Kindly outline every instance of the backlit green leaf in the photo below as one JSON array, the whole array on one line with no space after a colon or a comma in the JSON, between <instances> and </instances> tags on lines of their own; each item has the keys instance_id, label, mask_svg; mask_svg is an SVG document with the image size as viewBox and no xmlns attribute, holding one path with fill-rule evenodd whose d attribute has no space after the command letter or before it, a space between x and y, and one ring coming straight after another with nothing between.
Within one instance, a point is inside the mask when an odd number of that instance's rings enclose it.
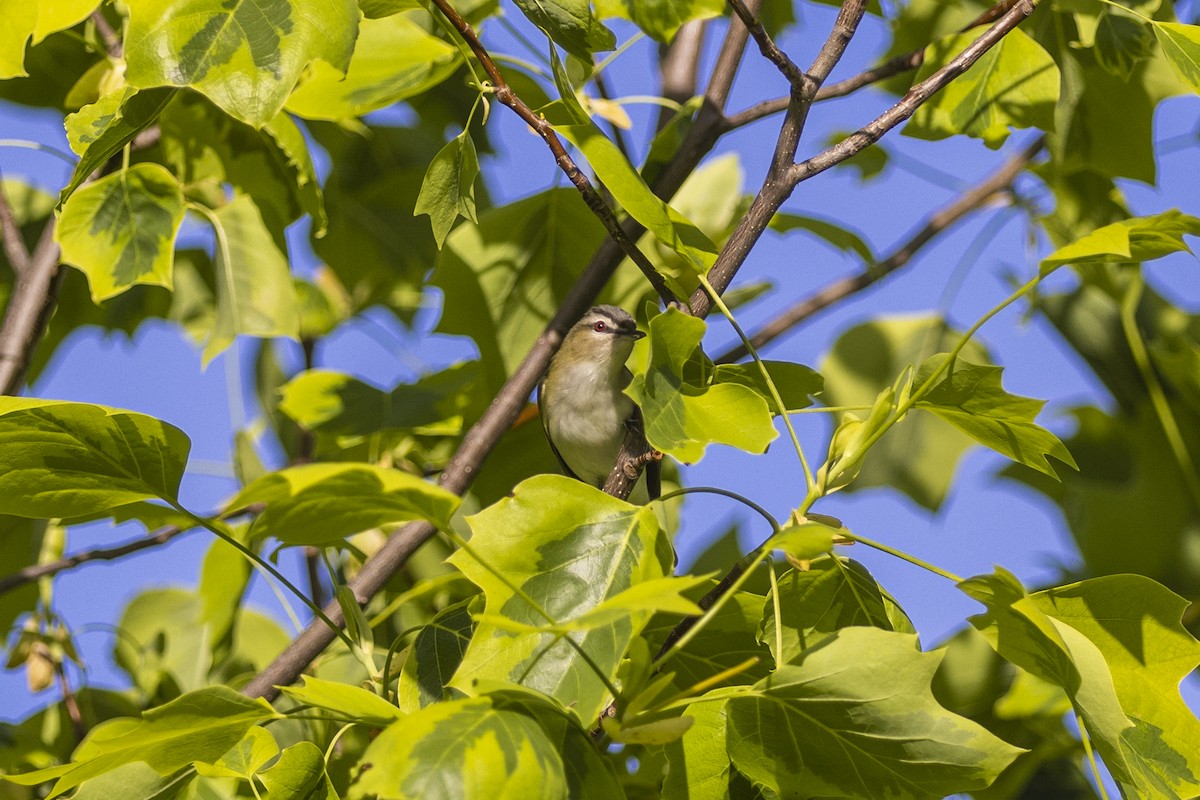
<instances>
[{"instance_id":1,"label":"backlit green leaf","mask_svg":"<svg viewBox=\"0 0 1200 800\"><path fill-rule=\"evenodd\" d=\"M918 798L936 798L986 787L1021 751L991 735L980 726L937 705L929 686L942 656L918 651L915 637L867 627L845 628L820 646L808 650L756 686L755 693L726 700L729 752L736 767L753 781L781 795Z\"/></svg>"},{"instance_id":2,"label":"backlit green leaf","mask_svg":"<svg viewBox=\"0 0 1200 800\"><path fill-rule=\"evenodd\" d=\"M1200 236L1200 218L1182 213L1175 208L1155 215L1131 218L1103 226L1060 248L1041 261L1041 271L1044 275L1056 267L1066 264L1103 263L1110 262L1140 262L1156 259L1174 252L1192 252L1182 236L1186 235Z\"/></svg>"},{"instance_id":3,"label":"backlit green leaf","mask_svg":"<svg viewBox=\"0 0 1200 800\"><path fill-rule=\"evenodd\" d=\"M325 756L321 749L311 742L304 741L284 749L279 760L269 768L258 775L267 791L265 800L340 800L326 772Z\"/></svg>"},{"instance_id":4,"label":"backlit green leaf","mask_svg":"<svg viewBox=\"0 0 1200 800\"><path fill-rule=\"evenodd\" d=\"M481 598L477 595L439 611L434 617L417 635L405 661L397 689L399 707L410 713L433 703L448 699L447 688L465 653L475 628L471 613L482 608Z\"/></svg>"},{"instance_id":5,"label":"backlit green leaf","mask_svg":"<svg viewBox=\"0 0 1200 800\"><path fill-rule=\"evenodd\" d=\"M224 686L212 686L192 692L144 713L140 719L122 718L111 720L94 728L75 751L71 763L20 775L8 775L5 779L25 785L33 785L58 778L49 797L55 797L87 780L133 762L145 762L163 776L195 762L213 763L241 740L253 726L278 716L263 699L252 700Z\"/></svg>"},{"instance_id":6,"label":"backlit green leaf","mask_svg":"<svg viewBox=\"0 0 1200 800\"><path fill-rule=\"evenodd\" d=\"M171 288L175 240L184 216L184 203L180 184L166 169L156 164L142 163L95 181L76 191L64 204L56 233L62 249L63 261L77 267L87 275L93 299L96 303L121 293L137 283Z\"/></svg>"},{"instance_id":7,"label":"backlit green leaf","mask_svg":"<svg viewBox=\"0 0 1200 800\"><path fill-rule=\"evenodd\" d=\"M495 698L486 696L434 704L385 729L365 751L363 761L372 765L351 787L350 800L370 798L381 800L458 800L464 797L485 797L500 800L540 799L551 800L568 796L567 778L556 747L535 720Z\"/></svg>"},{"instance_id":8,"label":"backlit green leaf","mask_svg":"<svg viewBox=\"0 0 1200 800\"><path fill-rule=\"evenodd\" d=\"M271 733L260 727L251 727L238 743L212 764L196 764L197 772L207 777L222 778L235 778L249 780L268 762L280 755L280 749Z\"/></svg>"},{"instance_id":9,"label":"backlit green leaf","mask_svg":"<svg viewBox=\"0 0 1200 800\"><path fill-rule=\"evenodd\" d=\"M231 507L241 507L255 503L264 503L266 508L255 520L250 533L257 538L272 536L289 545L335 545L349 535L386 524L425 518L440 527L447 527L451 516L460 502L459 498L434 484L407 473L374 465L350 463L321 463L292 467L266 475L245 488L231 502Z\"/></svg>"},{"instance_id":10,"label":"backlit green leaf","mask_svg":"<svg viewBox=\"0 0 1200 800\"><path fill-rule=\"evenodd\" d=\"M448 143L435 157L426 174L414 211L415 215L429 215L434 235L440 249L458 216L477 223L474 192L474 182L479 171L479 167L474 143L468 133L464 131Z\"/></svg>"},{"instance_id":11,"label":"backlit green leaf","mask_svg":"<svg viewBox=\"0 0 1200 800\"><path fill-rule=\"evenodd\" d=\"M575 480L560 476L538 476L522 482L511 495L470 518L472 555L459 550L449 560L485 592L485 613L533 626L571 622L632 587L670 574L672 555L651 509L622 502ZM566 634L508 632L485 620L479 624L451 685L470 694L475 681L483 679L517 683L552 696L590 724L611 699L603 681L592 669L599 669L610 682L629 643L647 622L651 612L632 608L602 627ZM586 661L566 637L589 655Z\"/></svg>"},{"instance_id":12,"label":"backlit green leaf","mask_svg":"<svg viewBox=\"0 0 1200 800\"><path fill-rule=\"evenodd\" d=\"M68 184L60 194L64 201L80 185L139 133L151 126L176 93L173 89L152 89L140 92L128 87L111 93L67 116L65 123L69 145L81 157Z\"/></svg>"},{"instance_id":13,"label":"backlit green leaf","mask_svg":"<svg viewBox=\"0 0 1200 800\"><path fill-rule=\"evenodd\" d=\"M415 15L424 15L423 11L401 13L379 19L361 20L353 55L345 72L330 62L318 61L285 103L287 110L305 118L337 121L363 115L425 91L449 77L461 63L459 52L453 45L433 35L418 23Z\"/></svg>"},{"instance_id":14,"label":"backlit green leaf","mask_svg":"<svg viewBox=\"0 0 1200 800\"><path fill-rule=\"evenodd\" d=\"M294 288L287 259L266 227L258 207L248 195L236 195L233 200L207 216L216 229L216 256L217 312L212 333L203 350L203 361L205 365L231 344L238 335L265 337L284 336L294 338L298 336L299 321Z\"/></svg>"},{"instance_id":15,"label":"backlit green leaf","mask_svg":"<svg viewBox=\"0 0 1200 800\"><path fill-rule=\"evenodd\" d=\"M348 66L358 27L358 6L350 0L139 0L130 4L130 21L125 43L128 82L139 89L160 86L189 87L199 91L232 116L260 127L278 113L308 63L320 60L342 71Z\"/></svg>"},{"instance_id":16,"label":"backlit green leaf","mask_svg":"<svg viewBox=\"0 0 1200 800\"><path fill-rule=\"evenodd\" d=\"M794 410L810 407L813 403L812 396L822 393L824 382L822 376L807 366L791 362L765 361L763 363L784 404L785 410ZM721 364L715 366L713 383L738 384L752 389L766 401L772 413L777 413L773 395L757 363L742 364Z\"/></svg>"},{"instance_id":17,"label":"backlit green leaf","mask_svg":"<svg viewBox=\"0 0 1200 800\"><path fill-rule=\"evenodd\" d=\"M547 32L555 42L562 46L570 53L591 64L591 53L598 51L611 50L615 45L615 36L593 14L589 0L515 0L517 6L533 24Z\"/></svg>"},{"instance_id":18,"label":"backlit green leaf","mask_svg":"<svg viewBox=\"0 0 1200 800\"><path fill-rule=\"evenodd\" d=\"M378 695L362 687L322 679L306 675L303 679L303 685L281 687L284 694L301 704L327 709L343 717L353 717L368 725L385 726L403 717L401 710Z\"/></svg>"},{"instance_id":19,"label":"backlit green leaf","mask_svg":"<svg viewBox=\"0 0 1200 800\"><path fill-rule=\"evenodd\" d=\"M1010 394L1001 386L1002 367L972 364L958 358L936 380L931 389L917 402L916 407L927 410L946 420L978 442L1018 462L1051 476L1055 472L1047 459L1048 455L1076 469L1076 464L1070 453L1056 436L1033 422L1045 402ZM921 386L952 357L947 354L938 354L927 360L916 373L915 386Z\"/></svg>"},{"instance_id":20,"label":"backlit green leaf","mask_svg":"<svg viewBox=\"0 0 1200 800\"><path fill-rule=\"evenodd\" d=\"M814 235L841 251L857 255L863 264L872 264L875 259L873 252L861 235L846 227L822 218L785 212L777 212L770 222L770 229L783 233L799 229ZM872 146L871 151L877 150Z\"/></svg>"},{"instance_id":21,"label":"backlit green leaf","mask_svg":"<svg viewBox=\"0 0 1200 800\"><path fill-rule=\"evenodd\" d=\"M1155 35L1163 51L1180 78L1192 86L1193 90L1200 92L1200 26L1156 21L1153 26Z\"/></svg>"},{"instance_id":22,"label":"backlit green leaf","mask_svg":"<svg viewBox=\"0 0 1200 800\"><path fill-rule=\"evenodd\" d=\"M979 58L969 70L920 106L904 129L904 134L925 139L942 139L959 133L982 139L988 147L997 148L1007 139L1010 127L1023 128L1036 127L1050 132L1055 129L1055 107L1058 100L1060 79L1059 70L1051 56L1028 35L1018 28L1012 31ZM937 40L928 48L925 60L917 76L918 82L931 75L960 53L979 36L978 29Z\"/></svg>"},{"instance_id":23,"label":"backlit green leaf","mask_svg":"<svg viewBox=\"0 0 1200 800\"><path fill-rule=\"evenodd\" d=\"M759 393L737 382L717 383L712 380L712 365L699 346L705 330L705 323L672 308L650 321L650 354L647 372L635 376L627 392L642 409L648 442L657 449L688 463L699 461L708 443L722 443L760 454L777 435L767 403Z\"/></svg>"},{"instance_id":24,"label":"backlit green leaf","mask_svg":"<svg viewBox=\"0 0 1200 800\"><path fill-rule=\"evenodd\" d=\"M98 0L56 0L56 2L23 3L19 2L6 2L0 12L0 80L28 74L24 67L26 44L36 45L51 33L71 27L88 16L98 6Z\"/></svg>"},{"instance_id":25,"label":"backlit green leaf","mask_svg":"<svg viewBox=\"0 0 1200 800\"><path fill-rule=\"evenodd\" d=\"M0 397L0 513L39 518L83 516L148 498L175 499L191 445L187 436L176 427L147 415L95 405L50 400Z\"/></svg>"},{"instance_id":26,"label":"backlit green leaf","mask_svg":"<svg viewBox=\"0 0 1200 800\"><path fill-rule=\"evenodd\" d=\"M602 17L620 17L631 20L643 31L660 43L670 43L679 27L689 21L720 16L724 11L724 3L717 0L598 0L596 4L597 12Z\"/></svg>"}]
</instances>

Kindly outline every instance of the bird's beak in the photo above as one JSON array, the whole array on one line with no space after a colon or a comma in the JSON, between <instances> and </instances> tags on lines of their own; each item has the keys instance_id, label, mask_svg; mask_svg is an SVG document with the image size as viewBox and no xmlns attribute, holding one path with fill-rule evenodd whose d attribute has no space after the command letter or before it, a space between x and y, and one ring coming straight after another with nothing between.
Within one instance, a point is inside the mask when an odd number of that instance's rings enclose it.
<instances>
[{"instance_id":1,"label":"bird's beak","mask_svg":"<svg viewBox=\"0 0 1200 800\"><path fill-rule=\"evenodd\" d=\"M642 331L636 329L626 334L624 334L635 340L639 340L645 337L646 333Z\"/></svg>"}]
</instances>

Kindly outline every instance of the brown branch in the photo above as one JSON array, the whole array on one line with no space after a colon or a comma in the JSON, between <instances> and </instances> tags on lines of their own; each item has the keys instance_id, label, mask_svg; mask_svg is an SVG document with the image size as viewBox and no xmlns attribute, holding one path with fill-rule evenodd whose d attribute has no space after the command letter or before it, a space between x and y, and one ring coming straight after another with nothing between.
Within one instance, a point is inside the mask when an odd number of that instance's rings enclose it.
<instances>
[{"instance_id":1,"label":"brown branch","mask_svg":"<svg viewBox=\"0 0 1200 800\"><path fill-rule=\"evenodd\" d=\"M883 63L851 77L822 87L815 99L815 103L847 95L864 87L918 68L923 64L925 48L923 47L894 57ZM789 97L781 97L759 103L729 117L727 123L731 130L786 110L789 101ZM1002 0L963 27L960 32L995 21L1017 4L1018 0Z\"/></svg>"},{"instance_id":2,"label":"brown branch","mask_svg":"<svg viewBox=\"0 0 1200 800\"><path fill-rule=\"evenodd\" d=\"M92 13L90 18L94 25L109 55L116 60L123 56L123 44L121 39L103 14L102 9L97 9Z\"/></svg>"},{"instance_id":3,"label":"brown branch","mask_svg":"<svg viewBox=\"0 0 1200 800\"><path fill-rule=\"evenodd\" d=\"M694 20L686 23L679 28L672 42L660 48L661 97L682 104L692 97L696 92L699 63L707 25L705 20ZM670 108L662 107L659 111L655 130L662 130L675 114Z\"/></svg>"},{"instance_id":4,"label":"brown branch","mask_svg":"<svg viewBox=\"0 0 1200 800\"><path fill-rule=\"evenodd\" d=\"M190 528L183 528L179 526L170 526L148 536L117 546L87 550L50 562L29 566L0 578L0 594L4 593L36 581L88 563L112 560L169 542Z\"/></svg>"},{"instance_id":5,"label":"brown branch","mask_svg":"<svg viewBox=\"0 0 1200 800\"><path fill-rule=\"evenodd\" d=\"M55 220L52 216L46 223L41 236L24 269L16 273L13 288L0 325L0 395L12 395L19 392L36 346L42 335L57 298L57 290L60 282L59 247L54 241Z\"/></svg>"},{"instance_id":6,"label":"brown branch","mask_svg":"<svg viewBox=\"0 0 1200 800\"><path fill-rule=\"evenodd\" d=\"M0 236L2 240L4 253L13 271L17 275L27 271L30 258L30 254L24 243L23 238L12 208L0 183Z\"/></svg>"},{"instance_id":7,"label":"brown branch","mask_svg":"<svg viewBox=\"0 0 1200 800\"><path fill-rule=\"evenodd\" d=\"M775 317L748 338L756 350L785 334L820 311L874 284L908 263L924 245L958 221L996 198L1010 193L1014 178L1044 149L1045 137L1038 137L1033 143L1004 163L1001 167L946 206L930 215L922 226L884 258L858 274L834 282ZM750 355L745 343L740 343L713 360L717 363L732 363Z\"/></svg>"},{"instance_id":8,"label":"brown branch","mask_svg":"<svg viewBox=\"0 0 1200 800\"><path fill-rule=\"evenodd\" d=\"M664 303L678 302L676 297L646 256L637 247L635 241L626 234L616 216L566 151L550 123L531 109L511 88L472 27L450 4L448 0L433 0L433 2L467 44L492 82L495 97L519 116L546 142L560 168L580 193L587 205L600 220L611 237L619 244L626 255L638 266Z\"/></svg>"},{"instance_id":9,"label":"brown branch","mask_svg":"<svg viewBox=\"0 0 1200 800\"><path fill-rule=\"evenodd\" d=\"M460 494L466 491L499 438L511 427L569 327L591 306L625 254L612 237L604 239L584 272L567 293L555 315L481 417L469 431L439 478L439 485ZM747 33L742 25L730 25L705 95L705 104L682 147L652 188L660 198L670 199L715 143L732 81L746 43ZM276 686L290 684L335 639L335 633L317 619L242 690L248 696L272 699L278 695ZM428 523L411 523L393 533L377 553L367 562L349 585L357 600L365 605L406 562L413 552L436 533ZM626 236L636 239L645 229L630 217L621 224ZM323 609L330 619L342 625L341 607L331 603Z\"/></svg>"},{"instance_id":10,"label":"brown branch","mask_svg":"<svg viewBox=\"0 0 1200 800\"><path fill-rule=\"evenodd\" d=\"M761 54L775 66L790 84L794 93L802 90L809 77L779 48L752 11L740 0L728 0L729 5L755 40Z\"/></svg>"}]
</instances>

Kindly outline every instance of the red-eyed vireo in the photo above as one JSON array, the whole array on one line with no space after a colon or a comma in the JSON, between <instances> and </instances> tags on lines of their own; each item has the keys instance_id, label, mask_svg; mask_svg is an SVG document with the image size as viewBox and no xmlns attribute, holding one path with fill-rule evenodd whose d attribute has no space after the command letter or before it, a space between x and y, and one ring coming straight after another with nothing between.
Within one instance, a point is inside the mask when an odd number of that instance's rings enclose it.
<instances>
[{"instance_id":1,"label":"red-eyed vireo","mask_svg":"<svg viewBox=\"0 0 1200 800\"><path fill-rule=\"evenodd\" d=\"M547 438L565 473L593 486L602 487L611 471L629 426L641 424L640 412L632 400L621 391L631 382L632 375L625 365L636 341L645 336L629 313L614 305L601 305L592 308L569 330L539 386L538 403ZM658 462L650 462L647 471L647 489L650 499L658 497Z\"/></svg>"}]
</instances>

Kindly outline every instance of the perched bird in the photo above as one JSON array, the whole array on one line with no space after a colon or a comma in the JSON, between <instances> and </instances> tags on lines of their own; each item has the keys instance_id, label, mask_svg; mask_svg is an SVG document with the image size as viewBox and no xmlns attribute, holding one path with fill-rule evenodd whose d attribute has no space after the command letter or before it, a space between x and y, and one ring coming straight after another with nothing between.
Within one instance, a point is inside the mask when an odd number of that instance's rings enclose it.
<instances>
[{"instance_id":1,"label":"perched bird","mask_svg":"<svg viewBox=\"0 0 1200 800\"><path fill-rule=\"evenodd\" d=\"M628 312L612 304L592 307L568 332L538 388L538 404L543 425L552 449L566 474L597 487L602 487L611 471L629 426L641 424L640 410L622 391L631 381L632 375L625 365L635 341L645 336ZM659 463L651 461L647 467L647 489L651 499L659 495Z\"/></svg>"}]
</instances>

